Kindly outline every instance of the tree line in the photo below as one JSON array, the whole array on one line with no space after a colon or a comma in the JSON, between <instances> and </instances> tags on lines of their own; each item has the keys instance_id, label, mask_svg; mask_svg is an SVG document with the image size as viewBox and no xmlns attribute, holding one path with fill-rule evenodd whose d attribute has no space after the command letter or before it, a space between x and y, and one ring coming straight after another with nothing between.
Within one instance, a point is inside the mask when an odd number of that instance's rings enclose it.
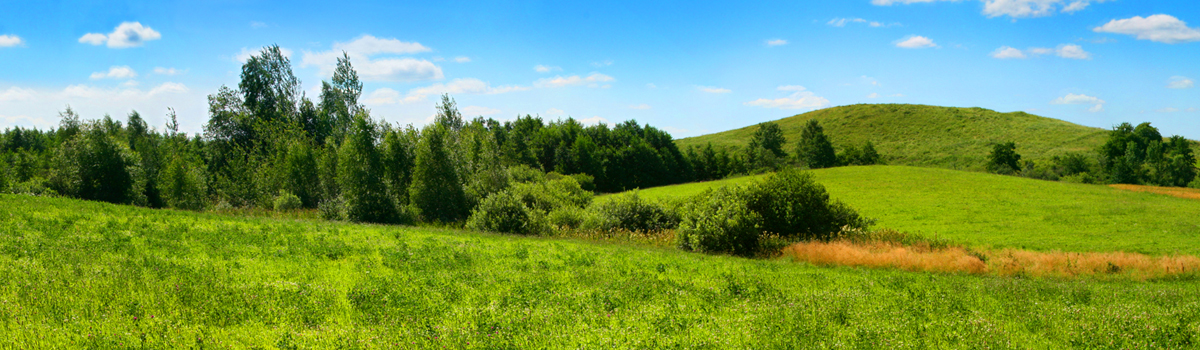
<instances>
[{"instance_id":1,"label":"tree line","mask_svg":"<svg viewBox=\"0 0 1200 350\"><path fill-rule=\"evenodd\" d=\"M1108 135L1108 140L1092 154L1074 152L1055 156L1041 164L1028 160L1022 160L1014 142L996 143L988 156L987 170L994 173L1023 176L1038 179L1097 184L1134 184L1176 187L1187 187L1200 188L1200 178L1197 171L1197 159L1193 151L1192 142L1181 136L1176 135L1165 139L1158 129L1147 122L1134 126L1127 122L1116 125Z\"/></svg>"}]
</instances>

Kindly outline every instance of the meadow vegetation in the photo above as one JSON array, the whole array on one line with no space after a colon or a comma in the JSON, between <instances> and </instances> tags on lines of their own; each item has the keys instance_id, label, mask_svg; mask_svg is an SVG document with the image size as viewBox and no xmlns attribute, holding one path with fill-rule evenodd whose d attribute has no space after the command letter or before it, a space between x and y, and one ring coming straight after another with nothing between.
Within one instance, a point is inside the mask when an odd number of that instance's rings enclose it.
<instances>
[{"instance_id":1,"label":"meadow vegetation","mask_svg":"<svg viewBox=\"0 0 1200 350\"><path fill-rule=\"evenodd\" d=\"M236 216L143 208L57 198L1 195L0 238L0 347L23 348L580 348L948 348L1079 347L1090 348L1195 347L1200 327L1200 289L1193 282L1164 280L1145 282L1019 278L817 266L783 260L757 260L696 254L645 246L590 243L578 240L511 236L445 229L352 224L305 219Z\"/></svg>"}]
</instances>

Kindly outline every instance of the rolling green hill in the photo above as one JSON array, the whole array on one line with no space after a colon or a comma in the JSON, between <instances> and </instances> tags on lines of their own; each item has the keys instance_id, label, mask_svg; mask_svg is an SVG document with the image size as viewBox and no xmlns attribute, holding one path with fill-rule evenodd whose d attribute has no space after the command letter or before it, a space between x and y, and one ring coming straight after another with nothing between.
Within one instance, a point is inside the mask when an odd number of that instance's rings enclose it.
<instances>
[{"instance_id":1,"label":"rolling green hill","mask_svg":"<svg viewBox=\"0 0 1200 350\"><path fill-rule=\"evenodd\" d=\"M934 236L974 246L1010 247L1048 251L1055 250L1085 252L1125 251L1156 255L1178 253L1200 255L1200 200L1178 198L1161 194L1139 193L1102 186L1043 181L1018 177L942 169L900 166L865 166L813 170L816 180L825 186L832 197L844 201L864 215L878 220L877 226L929 236ZM766 175L759 175L639 190L639 195L648 198L681 198L699 193L708 188L730 184L752 182Z\"/></svg>"},{"instance_id":2,"label":"rolling green hill","mask_svg":"<svg viewBox=\"0 0 1200 350\"><path fill-rule=\"evenodd\" d=\"M1016 278L906 272L879 269L825 268L779 260L765 261L687 253L673 250L460 231L156 210L65 199L0 194L0 292L0 348L33 349L86 348L146 349L219 348L242 349L373 349L781 348L1194 348L1200 327L1200 290L1190 281L1131 282Z\"/></svg>"},{"instance_id":3,"label":"rolling green hill","mask_svg":"<svg viewBox=\"0 0 1200 350\"><path fill-rule=\"evenodd\" d=\"M1039 161L1067 152L1094 150L1106 141L1105 129L1087 127L1060 120L1042 117L1022 112L1001 113L981 108L961 108L898 104L865 104L828 108L777 120L789 143L785 150L792 152L804 124L811 119L819 120L837 149L848 144L859 146L870 139L889 164L976 170L982 169L992 146L996 143L1014 141L1024 159ZM676 140L681 149L693 146L702 147L709 142L718 147L744 146L756 129L756 125L723 132Z\"/></svg>"}]
</instances>

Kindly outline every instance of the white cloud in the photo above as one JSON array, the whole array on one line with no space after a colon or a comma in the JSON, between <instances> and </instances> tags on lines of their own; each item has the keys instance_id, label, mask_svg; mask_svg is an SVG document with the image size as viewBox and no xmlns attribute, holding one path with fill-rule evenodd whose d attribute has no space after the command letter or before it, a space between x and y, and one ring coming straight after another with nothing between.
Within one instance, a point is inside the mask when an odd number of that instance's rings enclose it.
<instances>
[{"instance_id":1,"label":"white cloud","mask_svg":"<svg viewBox=\"0 0 1200 350\"><path fill-rule=\"evenodd\" d=\"M894 46L908 49L929 48L938 46L930 39L926 37L922 36L912 35L896 42Z\"/></svg>"},{"instance_id":2,"label":"white cloud","mask_svg":"<svg viewBox=\"0 0 1200 350\"><path fill-rule=\"evenodd\" d=\"M565 111L558 109L554 108L550 108L544 113L548 116L560 116L565 115Z\"/></svg>"},{"instance_id":3,"label":"white cloud","mask_svg":"<svg viewBox=\"0 0 1200 350\"><path fill-rule=\"evenodd\" d=\"M1187 112L1195 112L1200 111L1200 109L1193 107L1186 109Z\"/></svg>"},{"instance_id":4,"label":"white cloud","mask_svg":"<svg viewBox=\"0 0 1200 350\"><path fill-rule=\"evenodd\" d=\"M877 93L872 93L868 95L867 98L872 99L878 98L881 96Z\"/></svg>"},{"instance_id":5,"label":"white cloud","mask_svg":"<svg viewBox=\"0 0 1200 350\"><path fill-rule=\"evenodd\" d=\"M827 22L826 23L827 25L835 27L844 27L848 24L853 23L863 23L873 28L888 27L894 26L898 26L901 24L897 23L885 24L881 22L867 20L862 18L834 18Z\"/></svg>"},{"instance_id":6,"label":"white cloud","mask_svg":"<svg viewBox=\"0 0 1200 350\"><path fill-rule=\"evenodd\" d=\"M1163 113L1172 113L1179 112L1179 109L1168 107L1167 108L1163 108L1158 110L1156 110L1156 112Z\"/></svg>"},{"instance_id":7,"label":"white cloud","mask_svg":"<svg viewBox=\"0 0 1200 350\"><path fill-rule=\"evenodd\" d=\"M541 73L547 73L553 71L559 71L563 70L560 67L554 66L536 65L534 68L535 71Z\"/></svg>"},{"instance_id":8,"label":"white cloud","mask_svg":"<svg viewBox=\"0 0 1200 350\"><path fill-rule=\"evenodd\" d=\"M1059 46L1056 51L1056 53L1059 57L1073 59L1091 59L1091 54L1083 50L1081 46L1073 44L1065 44Z\"/></svg>"},{"instance_id":9,"label":"white cloud","mask_svg":"<svg viewBox=\"0 0 1200 350\"><path fill-rule=\"evenodd\" d=\"M989 17L1009 16L1014 19L1020 18L1049 16L1059 12L1066 13L1073 13L1085 9L1092 3L1101 3L1111 0L981 0L984 4L982 13ZM880 6L889 6L895 4L929 3L945 1L956 2L960 0L871 0L872 4Z\"/></svg>"},{"instance_id":10,"label":"white cloud","mask_svg":"<svg viewBox=\"0 0 1200 350\"><path fill-rule=\"evenodd\" d=\"M131 79L137 76L136 72L128 66L113 66L106 72L95 72L90 75L90 79L96 80L99 79Z\"/></svg>"},{"instance_id":11,"label":"white cloud","mask_svg":"<svg viewBox=\"0 0 1200 350\"><path fill-rule=\"evenodd\" d=\"M372 58L377 55L402 55L432 51L428 48L416 42L404 42L397 39L383 39L368 35L363 35L349 42L335 42L332 46L332 51L312 52L305 51L301 60L301 67L318 66L321 76L331 76L336 68L337 59L343 57L343 51L349 58L362 81L402 81L439 80L445 78L441 68L428 60L411 58Z\"/></svg>"},{"instance_id":12,"label":"white cloud","mask_svg":"<svg viewBox=\"0 0 1200 350\"><path fill-rule=\"evenodd\" d=\"M257 29L269 27L266 23L257 21L251 21L250 24L251 28Z\"/></svg>"},{"instance_id":13,"label":"white cloud","mask_svg":"<svg viewBox=\"0 0 1200 350\"><path fill-rule=\"evenodd\" d=\"M234 62L245 63L252 56L257 55L261 53L261 49L255 50L251 50L247 48L243 47L239 53L234 56ZM282 47L281 46L280 51L283 56L287 58L291 58L294 52L290 49Z\"/></svg>"},{"instance_id":14,"label":"white cloud","mask_svg":"<svg viewBox=\"0 0 1200 350\"><path fill-rule=\"evenodd\" d=\"M597 116L592 116L594 117L581 119L577 120L579 122L584 125L589 125L608 124L608 120L604 118Z\"/></svg>"},{"instance_id":15,"label":"white cloud","mask_svg":"<svg viewBox=\"0 0 1200 350\"><path fill-rule=\"evenodd\" d=\"M793 91L793 93L787 97L775 99L768 99L762 98L744 103L745 105L756 106L767 108L792 109L811 109L820 108L828 105L830 101L811 92L806 90L803 86L788 85L778 87L777 90L782 91Z\"/></svg>"},{"instance_id":16,"label":"white cloud","mask_svg":"<svg viewBox=\"0 0 1200 350\"><path fill-rule=\"evenodd\" d=\"M723 88L703 86L697 86L697 89L704 92L709 93L715 93L720 94L733 92L731 90Z\"/></svg>"},{"instance_id":17,"label":"white cloud","mask_svg":"<svg viewBox=\"0 0 1200 350\"><path fill-rule=\"evenodd\" d=\"M135 80L129 80L120 84L121 86L126 87L135 87L139 85L140 83Z\"/></svg>"},{"instance_id":18,"label":"white cloud","mask_svg":"<svg viewBox=\"0 0 1200 350\"><path fill-rule=\"evenodd\" d=\"M630 109L643 110L648 110L652 108L650 105L646 104L642 103L644 104L632 105L629 106Z\"/></svg>"},{"instance_id":19,"label":"white cloud","mask_svg":"<svg viewBox=\"0 0 1200 350\"><path fill-rule=\"evenodd\" d=\"M144 26L138 22L123 22L115 28L113 32L106 35L99 33L88 33L79 38L78 42L94 45L100 45L106 43L108 48L129 48L142 46L145 42L161 39L161 34L149 27Z\"/></svg>"},{"instance_id":20,"label":"white cloud","mask_svg":"<svg viewBox=\"0 0 1200 350\"><path fill-rule=\"evenodd\" d=\"M156 67L153 71L155 74L171 76L181 74L187 72L185 71L179 70L175 68Z\"/></svg>"},{"instance_id":21,"label":"white cloud","mask_svg":"<svg viewBox=\"0 0 1200 350\"><path fill-rule=\"evenodd\" d=\"M581 77L576 75L565 77L561 76L557 76L553 78L546 78L540 79L534 82L534 86L544 88L554 88L570 86L588 85L590 87L602 87L597 83L610 82L616 80L610 76L598 73L593 73L586 77Z\"/></svg>"},{"instance_id":22,"label":"white cloud","mask_svg":"<svg viewBox=\"0 0 1200 350\"><path fill-rule=\"evenodd\" d=\"M464 56L454 57L454 61L458 63L464 63L471 62L471 59L468 57Z\"/></svg>"},{"instance_id":23,"label":"white cloud","mask_svg":"<svg viewBox=\"0 0 1200 350\"><path fill-rule=\"evenodd\" d=\"M28 89L16 87L11 87L8 89L0 92L0 102L13 101L20 101L29 100L34 97L35 91L31 89Z\"/></svg>"},{"instance_id":24,"label":"white cloud","mask_svg":"<svg viewBox=\"0 0 1200 350\"><path fill-rule=\"evenodd\" d=\"M1159 14L1146 17L1135 16L1127 19L1113 20L1102 26L1094 28L1094 32L1102 32L1131 35L1135 36L1140 40L1147 40L1170 44L1185 42L1200 41L1200 30L1188 27L1186 23L1172 16L1164 14Z\"/></svg>"},{"instance_id":25,"label":"white cloud","mask_svg":"<svg viewBox=\"0 0 1200 350\"><path fill-rule=\"evenodd\" d=\"M601 67L609 66L613 65L614 62L611 60L606 60L604 61L592 62L591 65L598 68Z\"/></svg>"},{"instance_id":26,"label":"white cloud","mask_svg":"<svg viewBox=\"0 0 1200 350\"><path fill-rule=\"evenodd\" d=\"M768 40L766 41L766 45L771 46L780 46L785 45L789 42L788 41L783 39L771 39L773 40Z\"/></svg>"},{"instance_id":27,"label":"white cloud","mask_svg":"<svg viewBox=\"0 0 1200 350\"><path fill-rule=\"evenodd\" d=\"M13 35L0 35L0 47L13 47L24 44L24 42L19 36Z\"/></svg>"},{"instance_id":28,"label":"white cloud","mask_svg":"<svg viewBox=\"0 0 1200 350\"><path fill-rule=\"evenodd\" d=\"M1167 87L1173 89L1186 89L1194 87L1194 81L1189 78L1181 76L1176 76L1169 79Z\"/></svg>"},{"instance_id":29,"label":"white cloud","mask_svg":"<svg viewBox=\"0 0 1200 350\"><path fill-rule=\"evenodd\" d=\"M167 93L185 93L190 90L184 85L180 83L166 82L157 87L150 90L148 94L151 96Z\"/></svg>"},{"instance_id":30,"label":"white cloud","mask_svg":"<svg viewBox=\"0 0 1200 350\"><path fill-rule=\"evenodd\" d=\"M369 94L364 102L368 104L380 105L389 104L402 104L423 101L430 95L451 94L500 94L509 92L529 90L529 87L519 86L504 86L494 87L478 79L467 78L463 79L455 79L447 83L438 83L428 86L411 89L405 94L389 88L380 88Z\"/></svg>"},{"instance_id":31,"label":"white cloud","mask_svg":"<svg viewBox=\"0 0 1200 350\"><path fill-rule=\"evenodd\" d=\"M460 109L463 115L470 116L485 116L497 114L501 112L500 110L486 107L476 106L467 106Z\"/></svg>"},{"instance_id":32,"label":"white cloud","mask_svg":"<svg viewBox=\"0 0 1200 350\"><path fill-rule=\"evenodd\" d=\"M998 59L1024 59L1027 57L1021 50L1014 48L1006 46L1002 46L992 53L991 56Z\"/></svg>"},{"instance_id":33,"label":"white cloud","mask_svg":"<svg viewBox=\"0 0 1200 350\"><path fill-rule=\"evenodd\" d=\"M1068 93L1067 95L1051 101L1051 104L1072 105L1095 105L1088 110L1091 112L1098 112L1103 111L1103 106L1107 102L1096 97L1082 94L1076 94Z\"/></svg>"}]
</instances>

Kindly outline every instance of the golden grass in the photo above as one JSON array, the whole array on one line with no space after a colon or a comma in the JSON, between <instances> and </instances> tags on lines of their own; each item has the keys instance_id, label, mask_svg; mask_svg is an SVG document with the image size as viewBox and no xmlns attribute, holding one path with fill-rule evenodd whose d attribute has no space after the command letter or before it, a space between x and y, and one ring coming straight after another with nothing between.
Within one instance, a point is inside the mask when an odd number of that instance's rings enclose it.
<instances>
[{"instance_id":1,"label":"golden grass","mask_svg":"<svg viewBox=\"0 0 1200 350\"><path fill-rule=\"evenodd\" d=\"M1142 280L1189 276L1200 274L1200 258L1193 256L1150 256L1141 254L1120 252L1097 253L1043 252L1010 249L974 251L958 247L926 248L918 246L909 246L888 242L865 242L833 241L829 242L808 242L798 243L785 247L782 252L785 257L824 266L838 265L880 268L897 268L902 270L1006 276L1020 276L1070 278L1082 277L1119 278Z\"/></svg>"},{"instance_id":2,"label":"golden grass","mask_svg":"<svg viewBox=\"0 0 1200 350\"><path fill-rule=\"evenodd\" d=\"M1172 196L1182 198L1200 200L1200 189L1176 187L1144 186L1145 185L1114 184L1109 186L1114 188L1131 191L1140 192L1147 192Z\"/></svg>"}]
</instances>

